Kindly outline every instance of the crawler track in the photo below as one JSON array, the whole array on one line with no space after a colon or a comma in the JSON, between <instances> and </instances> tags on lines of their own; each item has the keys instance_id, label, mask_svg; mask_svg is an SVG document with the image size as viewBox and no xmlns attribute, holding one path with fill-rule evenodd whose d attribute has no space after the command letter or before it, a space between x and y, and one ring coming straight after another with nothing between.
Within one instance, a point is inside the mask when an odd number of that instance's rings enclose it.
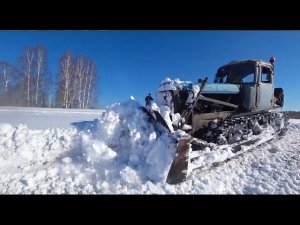
<instances>
[{"instance_id":1,"label":"crawler track","mask_svg":"<svg viewBox=\"0 0 300 225\"><path fill-rule=\"evenodd\" d=\"M234 116L228 119L221 121L217 121L210 123L209 127L198 133L198 138L183 138L178 141L178 146L175 157L167 178L167 183L176 184L185 181L187 177L194 169L209 168L217 164L225 161L233 157L258 146L266 142L279 137L284 133L287 128L288 122L288 114L285 112L266 112L264 113L243 115L239 116ZM179 170L177 165L181 165Z\"/></svg>"}]
</instances>

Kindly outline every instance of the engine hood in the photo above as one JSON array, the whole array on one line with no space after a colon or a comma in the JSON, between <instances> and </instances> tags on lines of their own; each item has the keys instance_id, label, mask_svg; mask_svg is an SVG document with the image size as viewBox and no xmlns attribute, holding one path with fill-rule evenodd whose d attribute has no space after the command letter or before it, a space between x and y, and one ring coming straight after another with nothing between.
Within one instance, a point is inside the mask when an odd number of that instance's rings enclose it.
<instances>
[{"instance_id":1,"label":"engine hood","mask_svg":"<svg viewBox=\"0 0 300 225\"><path fill-rule=\"evenodd\" d=\"M213 83L211 84L206 84L202 92L202 94L238 94L240 91L240 85L236 84L223 84Z\"/></svg>"}]
</instances>

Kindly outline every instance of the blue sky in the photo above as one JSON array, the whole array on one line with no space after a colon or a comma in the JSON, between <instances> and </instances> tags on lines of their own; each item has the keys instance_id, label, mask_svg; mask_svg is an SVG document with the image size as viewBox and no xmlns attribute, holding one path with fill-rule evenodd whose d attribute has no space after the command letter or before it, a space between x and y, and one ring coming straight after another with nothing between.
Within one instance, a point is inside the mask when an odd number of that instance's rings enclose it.
<instances>
[{"instance_id":1,"label":"blue sky","mask_svg":"<svg viewBox=\"0 0 300 225\"><path fill-rule=\"evenodd\" d=\"M0 59L15 64L17 59L21 55L24 48L39 45L45 46L48 51L48 64L52 74L57 74L58 59L69 49L76 55L80 54L90 58L96 63L100 78L98 107L103 108L114 103L128 100L132 94L142 105L146 95L151 92L154 97L157 86L166 77L195 81L199 78L209 77L209 82L213 82L213 78L218 67L233 60L246 59L261 59L267 61L272 54L276 57L275 68L275 86L285 88L285 109L292 110L300 110L300 61L300 31L0 31Z\"/></svg>"}]
</instances>

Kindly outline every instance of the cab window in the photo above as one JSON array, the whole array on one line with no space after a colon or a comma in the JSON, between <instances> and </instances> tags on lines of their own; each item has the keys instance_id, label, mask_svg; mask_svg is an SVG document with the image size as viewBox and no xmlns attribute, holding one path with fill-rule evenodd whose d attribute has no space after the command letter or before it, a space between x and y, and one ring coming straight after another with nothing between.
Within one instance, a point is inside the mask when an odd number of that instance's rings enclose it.
<instances>
[{"instance_id":1,"label":"cab window","mask_svg":"<svg viewBox=\"0 0 300 225\"><path fill-rule=\"evenodd\" d=\"M271 72L270 68L262 67L261 80L261 82L266 83L271 83Z\"/></svg>"}]
</instances>

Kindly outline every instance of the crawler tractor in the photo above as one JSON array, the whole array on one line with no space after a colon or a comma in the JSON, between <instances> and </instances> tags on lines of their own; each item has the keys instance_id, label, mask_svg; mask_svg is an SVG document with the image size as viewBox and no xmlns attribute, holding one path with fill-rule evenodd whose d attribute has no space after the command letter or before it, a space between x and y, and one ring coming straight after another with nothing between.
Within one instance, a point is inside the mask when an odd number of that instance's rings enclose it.
<instances>
[{"instance_id":1,"label":"crawler tractor","mask_svg":"<svg viewBox=\"0 0 300 225\"><path fill-rule=\"evenodd\" d=\"M199 79L197 84L166 78L159 87L157 93L157 102L160 107L160 112L150 109L147 113L153 117L156 121L162 125L169 131L177 134L177 147L175 155L168 174L166 182L170 184L176 184L186 180L191 171L197 168L206 168L251 149L282 134L286 129L288 122L288 114L282 110L284 103L284 93L282 88L274 88L274 65L275 57L270 57L270 63L259 60L252 60L234 61L220 67L217 71L215 76L214 83L207 83L208 78L203 79ZM161 112L167 108L169 113Z\"/></svg>"}]
</instances>

